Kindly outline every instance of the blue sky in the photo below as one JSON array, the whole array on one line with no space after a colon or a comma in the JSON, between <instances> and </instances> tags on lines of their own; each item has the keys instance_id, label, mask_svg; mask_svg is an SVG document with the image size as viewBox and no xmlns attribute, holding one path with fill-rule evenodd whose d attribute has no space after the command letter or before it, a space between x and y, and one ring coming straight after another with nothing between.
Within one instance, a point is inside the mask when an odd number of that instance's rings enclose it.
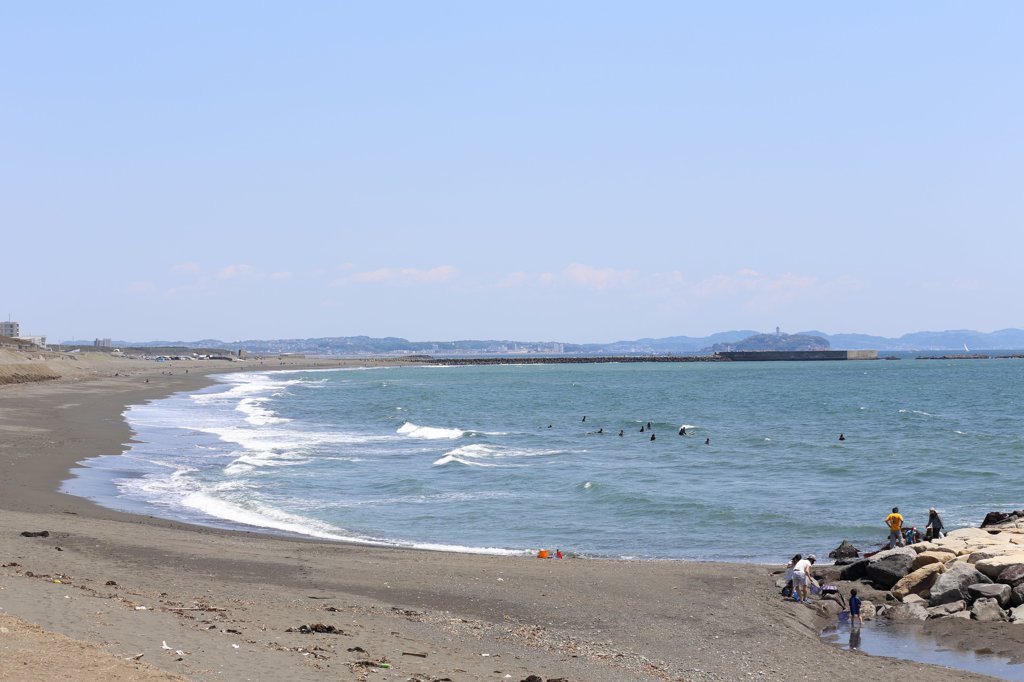
<instances>
[{"instance_id":1,"label":"blue sky","mask_svg":"<svg viewBox=\"0 0 1024 682\"><path fill-rule=\"evenodd\" d=\"M0 312L53 339L111 337L126 340L391 335L412 339L505 338L576 342L703 334L739 328L899 334L925 329L1022 327L1024 105L1024 7L1018 3L514 3L56 3L7 5L0 16L0 190L4 275Z\"/></svg>"}]
</instances>

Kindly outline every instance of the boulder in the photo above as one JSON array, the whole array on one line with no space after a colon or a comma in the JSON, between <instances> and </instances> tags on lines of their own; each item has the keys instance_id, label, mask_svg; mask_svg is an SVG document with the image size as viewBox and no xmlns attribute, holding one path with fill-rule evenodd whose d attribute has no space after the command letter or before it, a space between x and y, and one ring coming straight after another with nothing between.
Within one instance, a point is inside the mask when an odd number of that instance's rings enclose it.
<instances>
[{"instance_id":1,"label":"boulder","mask_svg":"<svg viewBox=\"0 0 1024 682\"><path fill-rule=\"evenodd\" d=\"M906 597L912 594L919 595L925 602L930 596L930 590L938 578L945 570L945 565L941 563L933 563L922 567L908 574L899 580L891 589L893 596L906 603Z\"/></svg>"},{"instance_id":2,"label":"boulder","mask_svg":"<svg viewBox=\"0 0 1024 682\"><path fill-rule=\"evenodd\" d=\"M900 604L886 610L886 617L892 620L928 620L930 613L923 603L913 603L911 604Z\"/></svg>"},{"instance_id":3,"label":"boulder","mask_svg":"<svg viewBox=\"0 0 1024 682\"><path fill-rule=\"evenodd\" d=\"M1024 584L1013 587L1011 591L1010 602L1010 606L1017 606L1024 605Z\"/></svg>"},{"instance_id":4,"label":"boulder","mask_svg":"<svg viewBox=\"0 0 1024 682\"><path fill-rule=\"evenodd\" d=\"M1004 584L982 583L969 585L967 589L969 598L973 600L986 599L994 599L1001 608L1007 607L1010 602L1011 588Z\"/></svg>"},{"instance_id":5,"label":"boulder","mask_svg":"<svg viewBox=\"0 0 1024 682\"><path fill-rule=\"evenodd\" d=\"M1019 511L1003 512L995 511L987 513L981 525L982 529L993 526L998 526L1002 524L1009 524L1024 519L1024 510L1017 510Z\"/></svg>"},{"instance_id":6,"label":"boulder","mask_svg":"<svg viewBox=\"0 0 1024 682\"><path fill-rule=\"evenodd\" d=\"M1024 606L1018 606L1008 611L1008 614L1011 621L1012 622L1020 624L1024 624Z\"/></svg>"},{"instance_id":7,"label":"boulder","mask_svg":"<svg viewBox=\"0 0 1024 682\"><path fill-rule=\"evenodd\" d=\"M996 579L996 582L1006 584L1012 587L1016 587L1017 585L1024 584L1024 564L1015 564L1008 567L1001 572Z\"/></svg>"},{"instance_id":8,"label":"boulder","mask_svg":"<svg viewBox=\"0 0 1024 682\"><path fill-rule=\"evenodd\" d=\"M972 619L981 622L993 622L1008 621L1008 614L999 606L995 599L982 598L976 601L970 611Z\"/></svg>"},{"instance_id":9,"label":"boulder","mask_svg":"<svg viewBox=\"0 0 1024 682\"><path fill-rule=\"evenodd\" d=\"M844 566L840 573L840 579L844 581L854 581L866 577L866 570L870 560L865 558L856 560Z\"/></svg>"},{"instance_id":10,"label":"boulder","mask_svg":"<svg viewBox=\"0 0 1024 682\"><path fill-rule=\"evenodd\" d=\"M949 603L933 607L928 608L929 616L931 618L937 618L949 616L961 611L965 611L967 607L966 601L960 600L958 601Z\"/></svg>"},{"instance_id":11,"label":"boulder","mask_svg":"<svg viewBox=\"0 0 1024 682\"><path fill-rule=\"evenodd\" d=\"M995 579L1006 569L1016 564L1024 564L1024 553L1014 553L1001 556L997 556L980 560L975 563L975 567L984 574L991 579Z\"/></svg>"},{"instance_id":12,"label":"boulder","mask_svg":"<svg viewBox=\"0 0 1024 682\"><path fill-rule=\"evenodd\" d=\"M945 563L950 560L955 559L956 555L954 552L943 549L938 549L934 550L929 550L918 554L911 565L911 573L924 566L935 563Z\"/></svg>"},{"instance_id":13,"label":"boulder","mask_svg":"<svg viewBox=\"0 0 1024 682\"><path fill-rule=\"evenodd\" d=\"M830 620L834 620L843 609L841 605L830 599L824 599L819 601L815 605L815 612L821 617Z\"/></svg>"},{"instance_id":14,"label":"boulder","mask_svg":"<svg viewBox=\"0 0 1024 682\"><path fill-rule=\"evenodd\" d=\"M867 565L866 576L882 589L890 589L902 578L910 572L910 567L917 554L914 550L908 547L901 547L881 552L872 557Z\"/></svg>"},{"instance_id":15,"label":"boulder","mask_svg":"<svg viewBox=\"0 0 1024 682\"><path fill-rule=\"evenodd\" d=\"M927 600L919 595L914 593L910 593L905 596L902 600L903 603L908 604L916 603L925 605L927 604Z\"/></svg>"},{"instance_id":16,"label":"boulder","mask_svg":"<svg viewBox=\"0 0 1024 682\"><path fill-rule=\"evenodd\" d=\"M988 578L973 566L963 562L952 562L930 588L929 605L933 607L968 598L967 587L973 584L991 582Z\"/></svg>"},{"instance_id":17,"label":"boulder","mask_svg":"<svg viewBox=\"0 0 1024 682\"><path fill-rule=\"evenodd\" d=\"M965 609L961 611L956 612L950 615L951 618L955 618L970 619L971 617L971 611Z\"/></svg>"},{"instance_id":18,"label":"boulder","mask_svg":"<svg viewBox=\"0 0 1024 682\"><path fill-rule=\"evenodd\" d=\"M845 538L838 547L828 553L829 558L844 560L845 559L854 559L858 557L861 551L848 542Z\"/></svg>"},{"instance_id":19,"label":"boulder","mask_svg":"<svg viewBox=\"0 0 1024 682\"><path fill-rule=\"evenodd\" d=\"M872 620L876 617L877 610L874 604L869 601L863 601L861 607L861 613L862 617L865 621Z\"/></svg>"}]
</instances>

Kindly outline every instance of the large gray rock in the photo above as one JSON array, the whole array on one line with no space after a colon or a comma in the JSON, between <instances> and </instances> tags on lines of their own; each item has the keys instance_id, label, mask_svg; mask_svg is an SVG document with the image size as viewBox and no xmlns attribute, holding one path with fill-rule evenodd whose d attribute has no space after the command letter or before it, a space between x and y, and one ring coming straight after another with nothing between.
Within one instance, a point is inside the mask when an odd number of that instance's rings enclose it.
<instances>
[{"instance_id":1,"label":"large gray rock","mask_svg":"<svg viewBox=\"0 0 1024 682\"><path fill-rule=\"evenodd\" d=\"M877 611L876 606L871 601L863 601L861 607L861 615L864 621L875 620Z\"/></svg>"},{"instance_id":2,"label":"large gray rock","mask_svg":"<svg viewBox=\"0 0 1024 682\"><path fill-rule=\"evenodd\" d=\"M944 617L963 611L967 608L966 602L962 600L953 602L929 608L928 609L930 619Z\"/></svg>"},{"instance_id":3,"label":"large gray rock","mask_svg":"<svg viewBox=\"0 0 1024 682\"><path fill-rule=\"evenodd\" d=\"M892 620L927 620L930 615L928 610L923 603L914 603L908 604L902 603L886 610L886 617Z\"/></svg>"},{"instance_id":4,"label":"large gray rock","mask_svg":"<svg viewBox=\"0 0 1024 682\"><path fill-rule=\"evenodd\" d=\"M1024 583L1011 589L1010 605L1014 607L1024 605Z\"/></svg>"},{"instance_id":5,"label":"large gray rock","mask_svg":"<svg viewBox=\"0 0 1024 682\"><path fill-rule=\"evenodd\" d=\"M829 552L829 557L837 560L850 559L854 559L858 557L861 551L848 542L845 538L837 548Z\"/></svg>"},{"instance_id":6,"label":"large gray rock","mask_svg":"<svg viewBox=\"0 0 1024 682\"><path fill-rule=\"evenodd\" d=\"M994 622L1007 621L1009 617L1005 611L999 606L995 599L983 598L976 601L971 609L971 618L980 622Z\"/></svg>"},{"instance_id":7,"label":"large gray rock","mask_svg":"<svg viewBox=\"0 0 1024 682\"><path fill-rule=\"evenodd\" d=\"M972 566L964 562L954 562L949 567L936 581L932 586L930 591L929 606L937 606L961 600L968 599L968 586L980 583L991 583L990 579Z\"/></svg>"},{"instance_id":8,"label":"large gray rock","mask_svg":"<svg viewBox=\"0 0 1024 682\"><path fill-rule=\"evenodd\" d=\"M835 619L843 609L841 605L830 599L822 599L815 604L815 610L820 617L830 620Z\"/></svg>"},{"instance_id":9,"label":"large gray rock","mask_svg":"<svg viewBox=\"0 0 1024 682\"><path fill-rule=\"evenodd\" d=\"M1008 567L1001 572L995 581L1015 587L1024 583L1024 564L1017 564Z\"/></svg>"},{"instance_id":10,"label":"large gray rock","mask_svg":"<svg viewBox=\"0 0 1024 682\"><path fill-rule=\"evenodd\" d=\"M881 552L870 559L866 569L866 576L881 589L890 590L896 583L910 572L910 568L917 555L916 551L909 547L901 547Z\"/></svg>"},{"instance_id":11,"label":"large gray rock","mask_svg":"<svg viewBox=\"0 0 1024 682\"><path fill-rule=\"evenodd\" d=\"M1019 624L1024 624L1024 606L1019 606L1008 611L1011 622Z\"/></svg>"},{"instance_id":12,"label":"large gray rock","mask_svg":"<svg viewBox=\"0 0 1024 682\"><path fill-rule=\"evenodd\" d=\"M870 560L866 558L856 560L844 566L840 573L840 579L844 581L855 581L860 579L866 577L866 570Z\"/></svg>"},{"instance_id":13,"label":"large gray rock","mask_svg":"<svg viewBox=\"0 0 1024 682\"><path fill-rule=\"evenodd\" d=\"M980 583L967 586L969 599L975 600L989 598L994 599L1002 609L1010 605L1011 588L1004 584Z\"/></svg>"}]
</instances>

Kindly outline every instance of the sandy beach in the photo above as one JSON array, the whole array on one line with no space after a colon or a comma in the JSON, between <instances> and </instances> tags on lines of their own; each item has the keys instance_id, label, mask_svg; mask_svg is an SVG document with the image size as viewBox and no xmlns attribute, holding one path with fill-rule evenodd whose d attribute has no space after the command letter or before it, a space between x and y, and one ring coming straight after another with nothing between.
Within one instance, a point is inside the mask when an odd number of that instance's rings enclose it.
<instances>
[{"instance_id":1,"label":"sandy beach","mask_svg":"<svg viewBox=\"0 0 1024 682\"><path fill-rule=\"evenodd\" d=\"M780 600L773 573L781 566L654 561L546 560L375 548L248 532L212 529L112 511L56 491L75 462L91 456L121 452L133 436L121 416L125 406L210 384L207 374L239 370L239 362L158 363L106 359L65 361L61 379L0 386L0 680L102 679L107 680L523 680L530 677L579 681L666 680L902 679L906 681L992 679L979 675L842 650L819 641L813 609ZM961 647L1012 651L1020 645L986 624L963 623L957 635ZM274 359L244 369L287 368ZM795 550L779 547L780 562ZM296 359L290 366L325 363ZM25 531L49 535L24 537Z\"/></svg>"}]
</instances>

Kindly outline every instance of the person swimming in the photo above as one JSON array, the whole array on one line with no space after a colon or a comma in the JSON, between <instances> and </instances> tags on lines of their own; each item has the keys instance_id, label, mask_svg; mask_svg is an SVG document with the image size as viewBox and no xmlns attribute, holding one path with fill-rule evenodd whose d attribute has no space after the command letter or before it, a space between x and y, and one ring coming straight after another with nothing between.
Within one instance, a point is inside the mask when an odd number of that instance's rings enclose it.
<instances>
[{"instance_id":1,"label":"person swimming","mask_svg":"<svg viewBox=\"0 0 1024 682\"><path fill-rule=\"evenodd\" d=\"M643 433L645 432L645 427L643 426L641 426L640 432Z\"/></svg>"},{"instance_id":2,"label":"person swimming","mask_svg":"<svg viewBox=\"0 0 1024 682\"><path fill-rule=\"evenodd\" d=\"M840 432L838 440L840 441L844 441L846 440L844 434Z\"/></svg>"},{"instance_id":3,"label":"person swimming","mask_svg":"<svg viewBox=\"0 0 1024 682\"><path fill-rule=\"evenodd\" d=\"M586 422L586 415L584 415L581 420L582 422Z\"/></svg>"},{"instance_id":4,"label":"person swimming","mask_svg":"<svg viewBox=\"0 0 1024 682\"><path fill-rule=\"evenodd\" d=\"M686 436L687 434L686 427L684 424L679 430L679 432L678 432L680 436Z\"/></svg>"},{"instance_id":5,"label":"person swimming","mask_svg":"<svg viewBox=\"0 0 1024 682\"><path fill-rule=\"evenodd\" d=\"M622 429L621 428L618 435L621 437L625 436L624 435L624 430Z\"/></svg>"},{"instance_id":6,"label":"person swimming","mask_svg":"<svg viewBox=\"0 0 1024 682\"><path fill-rule=\"evenodd\" d=\"M598 429L597 434L603 434L603 427Z\"/></svg>"},{"instance_id":7,"label":"person swimming","mask_svg":"<svg viewBox=\"0 0 1024 682\"><path fill-rule=\"evenodd\" d=\"M652 441L656 440L656 437L654 433L652 433L650 437L651 442Z\"/></svg>"},{"instance_id":8,"label":"person swimming","mask_svg":"<svg viewBox=\"0 0 1024 682\"><path fill-rule=\"evenodd\" d=\"M705 445L710 445L710 439L708 436L705 441Z\"/></svg>"}]
</instances>

